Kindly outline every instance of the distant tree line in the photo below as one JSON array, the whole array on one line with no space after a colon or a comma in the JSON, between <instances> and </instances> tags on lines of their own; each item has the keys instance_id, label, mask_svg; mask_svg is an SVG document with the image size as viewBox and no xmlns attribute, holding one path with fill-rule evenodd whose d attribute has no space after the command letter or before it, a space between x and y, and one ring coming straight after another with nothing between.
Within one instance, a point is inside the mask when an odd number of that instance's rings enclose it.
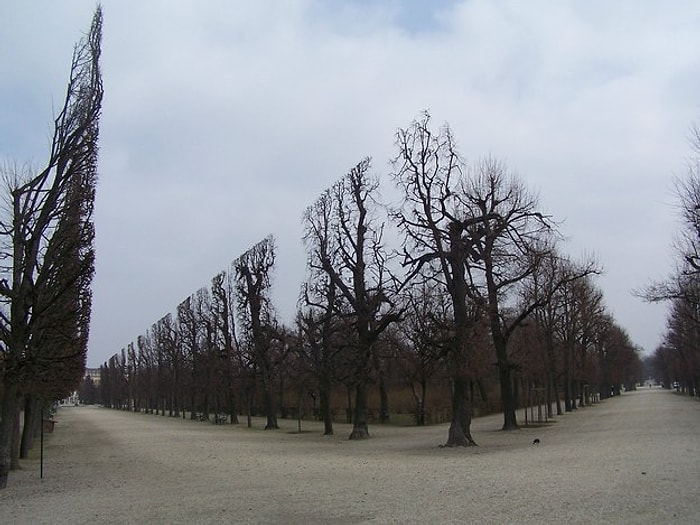
<instances>
[{"instance_id":1,"label":"distant tree line","mask_svg":"<svg viewBox=\"0 0 700 525\"><path fill-rule=\"evenodd\" d=\"M667 388L674 388L694 396L700 396L700 129L696 125L693 129L692 145L695 153L689 161L686 174L675 179L675 190L680 218L680 227L674 240L675 264L674 271L664 280L650 285L639 294L651 302L666 302L670 305L665 336L662 344L656 349L649 365L650 372Z\"/></svg>"},{"instance_id":2,"label":"distant tree line","mask_svg":"<svg viewBox=\"0 0 700 525\"><path fill-rule=\"evenodd\" d=\"M412 416L417 424L429 423L432 390L447 396L448 446L475 445L469 429L474 407L494 395L488 385L497 385L497 407L504 411L503 430L517 429L516 410L530 402L534 390L551 417L634 387L643 372L637 349L607 310L594 277L601 271L592 259L578 263L563 255L557 223L540 209L538 200L503 163L490 157L469 165L459 154L449 126L433 129L428 112L396 133L396 154L389 177L401 197L398 205L390 206L380 200L380 177L372 173L371 159L365 158L317 198L303 213L303 240L307 253L307 277L300 290L296 320L288 327L277 316L270 294L276 258L274 238L270 235L241 255L226 269L100 367L99 396L107 407L236 424L243 415L250 427L254 415L265 416L265 429L278 428L277 417L301 416L312 401L311 413L324 422L324 433L332 435L339 399L344 399L345 417L352 423L351 440L369 437L369 422L389 422L392 396L409 392Z\"/></svg>"}]
</instances>

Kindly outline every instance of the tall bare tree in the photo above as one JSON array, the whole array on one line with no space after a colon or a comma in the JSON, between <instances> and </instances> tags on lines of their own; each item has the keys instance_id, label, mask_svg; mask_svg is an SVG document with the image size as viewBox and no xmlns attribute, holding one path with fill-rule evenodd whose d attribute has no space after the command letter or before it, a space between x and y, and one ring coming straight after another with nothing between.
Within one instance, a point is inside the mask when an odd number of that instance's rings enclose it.
<instances>
[{"instance_id":1,"label":"tall bare tree","mask_svg":"<svg viewBox=\"0 0 700 525\"><path fill-rule=\"evenodd\" d=\"M212 309L214 310L218 328L218 344L220 352L221 372L224 376L223 382L226 392L227 410L232 424L238 424L238 419L235 389L235 379L238 374L236 356L239 350L235 329L235 286L231 272L224 271L213 277L211 286L212 302Z\"/></svg>"},{"instance_id":2,"label":"tall bare tree","mask_svg":"<svg viewBox=\"0 0 700 525\"><path fill-rule=\"evenodd\" d=\"M421 118L397 133L398 153L394 161L396 183L404 192L403 206L394 214L405 235L404 262L426 278L440 283L452 298L454 339L453 416L448 445L474 444L469 433L470 407L465 400L466 380L473 355L469 345L483 333L483 318L488 319L488 330L496 353L504 412L503 430L518 428L515 413L516 399L512 378L513 365L508 352L508 343L514 331L548 296L532 296L530 301L518 301L518 291L541 267L552 249L555 231L553 222L540 211L536 197L530 194L523 183L500 162L488 157L468 169L456 150L452 134L448 126L435 133L430 129L430 115L426 112Z\"/></svg>"},{"instance_id":3,"label":"tall bare tree","mask_svg":"<svg viewBox=\"0 0 700 525\"><path fill-rule=\"evenodd\" d=\"M452 420L448 433L447 446L465 446L476 445L470 430L472 411L469 389L470 370L476 349L473 345L483 327L483 304L472 301L468 271L470 252L464 238L466 228L476 219L467 215L453 196L463 172L464 164L457 151L451 131L447 125L436 133L431 129L430 116L426 111L419 120L414 120L408 128L398 130L396 137L397 154L393 162L395 183L403 193L403 203L393 214L404 235L404 265L411 267L413 274L427 284L442 288L450 297L452 322L448 328L450 336L445 357L452 376Z\"/></svg>"},{"instance_id":4,"label":"tall bare tree","mask_svg":"<svg viewBox=\"0 0 700 525\"><path fill-rule=\"evenodd\" d=\"M49 157L46 167L37 174L20 177L6 176L9 188L7 218L0 222L1 258L5 263L0 280L0 296L4 305L0 310L1 372L4 392L0 433L0 488L6 487L10 462L10 443L19 400L38 376L46 376L67 358L76 364L62 373L82 377L90 313L90 285L93 272L93 242L92 215L97 166L99 125L103 92L100 65L102 30L102 10L97 7L89 33L77 45L74 51L65 101L55 121ZM47 338L38 334L39 326L59 322L64 333L74 329L79 335L69 334L72 343L61 345L58 355ZM72 314L64 319L64 309Z\"/></svg>"},{"instance_id":5,"label":"tall bare tree","mask_svg":"<svg viewBox=\"0 0 700 525\"><path fill-rule=\"evenodd\" d=\"M148 330L145 334L138 336L136 343L140 365L142 372L140 384L145 402L144 408L147 413L153 413L155 407L157 411L157 406L158 386L157 381L158 375L156 353L153 342L152 331Z\"/></svg>"},{"instance_id":6,"label":"tall bare tree","mask_svg":"<svg viewBox=\"0 0 700 525\"><path fill-rule=\"evenodd\" d=\"M683 382L683 388L700 396L700 367L696 366L700 359L700 352L692 334L700 332L700 316L695 313L700 303L700 128L696 124L692 129L692 148L694 152L684 176L675 179L675 189L677 205L680 214L680 227L674 243L674 248L676 260L675 267L667 278L653 283L638 291L637 295L650 302L670 301L671 306L668 316L668 327L664 343L655 352L657 368L663 370L666 386L671 381Z\"/></svg>"},{"instance_id":7,"label":"tall bare tree","mask_svg":"<svg viewBox=\"0 0 700 525\"><path fill-rule=\"evenodd\" d=\"M272 271L275 263L275 244L273 236L268 236L234 261L233 266L235 271L236 291L241 327L250 345L254 362L263 390L263 403L267 421L265 429L278 429L277 412L274 399L274 386L275 374L284 357L283 352L279 352L279 346L274 344L279 337L276 328L275 316L270 296Z\"/></svg>"},{"instance_id":8,"label":"tall bare tree","mask_svg":"<svg viewBox=\"0 0 700 525\"><path fill-rule=\"evenodd\" d=\"M200 412L206 420L208 416L208 408L203 404L202 387L200 379L206 372L203 361L203 331L198 314L201 307L199 303L201 297L200 293L195 293L183 300L177 307L177 334L182 350L184 359L187 363L189 375L189 403L191 411L190 418L195 419Z\"/></svg>"},{"instance_id":9,"label":"tall bare tree","mask_svg":"<svg viewBox=\"0 0 700 525\"><path fill-rule=\"evenodd\" d=\"M478 163L466 178L462 179L459 192L455 196L466 217L466 226L463 233L469 256L470 293L476 302L484 303L488 315L491 335L497 359L504 415L503 430L517 429L516 412L516 397L513 388L512 374L513 366L508 353L508 342L515 329L541 304L542 297L533 297L531 301L514 304L518 288L524 285L529 278L541 268L552 248L553 223L539 211L537 199L528 192L524 184L514 175L510 174L501 162L488 158Z\"/></svg>"},{"instance_id":10,"label":"tall bare tree","mask_svg":"<svg viewBox=\"0 0 700 525\"><path fill-rule=\"evenodd\" d=\"M351 355L352 381L355 393L355 401L351 439L363 439L369 437L367 418L367 394L370 376L372 349L382 332L392 323L400 318L392 301L390 288L393 282L387 263L387 254L383 245L383 226L379 223L374 207L379 186L378 181L369 174L370 159L366 158L351 169L349 173L324 193L304 214L305 235L304 240L309 254L308 261L310 273L320 278L327 277L347 307L346 311L337 311L338 315L351 316L354 335L352 344L347 346Z\"/></svg>"},{"instance_id":11,"label":"tall bare tree","mask_svg":"<svg viewBox=\"0 0 700 525\"><path fill-rule=\"evenodd\" d=\"M319 393L321 415L324 422L324 435L333 435L333 417L330 402L339 353L345 350L343 336L346 326L342 317L337 313L341 310L337 289L332 280L326 275L316 275L306 284L300 300L300 308L297 314L297 324L300 334L297 343L297 352L316 382Z\"/></svg>"},{"instance_id":12,"label":"tall bare tree","mask_svg":"<svg viewBox=\"0 0 700 525\"><path fill-rule=\"evenodd\" d=\"M538 272L533 275L528 289L523 290L526 295L536 297L542 295L547 295L549 300L540 305L533 313L537 327L535 332L538 345L542 347L543 357L540 364L544 367L543 374L545 378L545 394L548 417L554 417L554 407L556 403L556 415L563 415L560 391L560 376L563 367L561 358L562 342L559 337L563 318L566 313L565 303L566 297L565 293L566 287L559 284L574 272L573 263L559 256L554 251L546 260Z\"/></svg>"}]
</instances>

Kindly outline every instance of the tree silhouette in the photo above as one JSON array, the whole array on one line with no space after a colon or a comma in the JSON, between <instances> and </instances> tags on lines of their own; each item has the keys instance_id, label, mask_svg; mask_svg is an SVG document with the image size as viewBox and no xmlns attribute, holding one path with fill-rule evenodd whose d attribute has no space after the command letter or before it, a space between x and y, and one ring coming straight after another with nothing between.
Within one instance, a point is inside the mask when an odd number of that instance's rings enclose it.
<instances>
[{"instance_id":1,"label":"tree silhouette","mask_svg":"<svg viewBox=\"0 0 700 525\"><path fill-rule=\"evenodd\" d=\"M4 392L0 433L0 488L6 487L11 460L10 456L12 432L21 397L31 393L39 385L52 384L52 391L43 393L51 398L78 385L83 373L91 305L90 285L94 269L92 214L96 179L99 127L103 90L99 61L101 52L102 12L98 5L89 33L79 42L74 51L65 101L55 121L50 153L46 167L35 175L6 174L9 209L0 224L1 260L10 262L1 269L0 286L0 340L2 344L2 381Z\"/></svg>"}]
</instances>

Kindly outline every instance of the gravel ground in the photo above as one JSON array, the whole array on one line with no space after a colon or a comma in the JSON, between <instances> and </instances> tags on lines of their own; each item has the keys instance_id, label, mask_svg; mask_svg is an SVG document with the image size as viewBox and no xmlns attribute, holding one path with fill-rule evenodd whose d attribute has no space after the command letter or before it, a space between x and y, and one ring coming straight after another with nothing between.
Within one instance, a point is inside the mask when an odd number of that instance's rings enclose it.
<instances>
[{"instance_id":1,"label":"gravel ground","mask_svg":"<svg viewBox=\"0 0 700 525\"><path fill-rule=\"evenodd\" d=\"M335 436L323 437L319 424L305 422L302 433L296 432L296 422L281 420L282 430L264 432L262 420L255 420L255 428L197 422L90 407L65 407L58 412L56 430L45 443L44 480L39 479L39 458L24 461L22 470L11 474L7 489L0 492L0 523L263 523L267 524L446 523L699 523L700 499L696 485L700 468L700 402L656 388L637 391L561 416L545 426L500 432L501 415L475 419L471 430L480 447L456 449L440 448L447 435L447 426L415 427L372 426L369 441L347 441L350 427L338 423Z\"/></svg>"}]
</instances>

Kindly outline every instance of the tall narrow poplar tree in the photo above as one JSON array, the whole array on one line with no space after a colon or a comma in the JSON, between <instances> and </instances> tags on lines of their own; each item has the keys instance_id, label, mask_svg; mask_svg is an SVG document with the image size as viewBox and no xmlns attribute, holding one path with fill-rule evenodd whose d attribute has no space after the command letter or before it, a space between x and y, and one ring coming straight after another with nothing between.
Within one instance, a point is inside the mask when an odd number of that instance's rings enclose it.
<instances>
[{"instance_id":1,"label":"tall narrow poplar tree","mask_svg":"<svg viewBox=\"0 0 700 525\"><path fill-rule=\"evenodd\" d=\"M78 386L84 369L91 303L90 285L94 271L94 230L92 220L97 168L99 124L103 93L100 65L102 33L102 10L97 7L89 33L75 46L64 105L55 119L48 163L39 173L33 175L5 173L7 210L0 221L0 259L4 265L0 268L0 375L3 391L0 431L0 488L6 487L12 459L12 437L21 401L28 395L41 394L55 397Z\"/></svg>"}]
</instances>

